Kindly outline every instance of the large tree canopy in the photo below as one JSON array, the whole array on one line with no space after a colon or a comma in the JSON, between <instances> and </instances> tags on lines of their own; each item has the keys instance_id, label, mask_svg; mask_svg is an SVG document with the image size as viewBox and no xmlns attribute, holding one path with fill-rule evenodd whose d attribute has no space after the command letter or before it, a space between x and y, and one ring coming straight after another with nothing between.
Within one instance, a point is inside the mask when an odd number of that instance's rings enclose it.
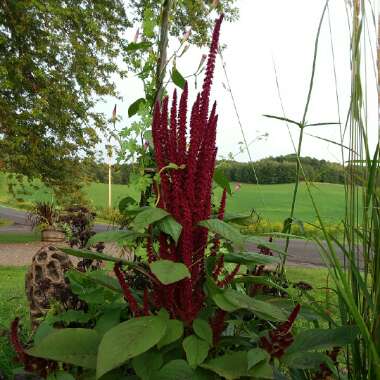
<instances>
[{"instance_id":1,"label":"large tree canopy","mask_svg":"<svg viewBox=\"0 0 380 380\"><path fill-rule=\"evenodd\" d=\"M75 174L73 164L79 157L91 152L98 139L96 129L106 127L106 121L104 116L93 111L94 99L102 96L115 94L115 87L111 80L111 74L119 72L115 61L123 47L123 33L129 25L122 0L0 0L0 168L9 172L21 173L29 177L39 177L48 184L55 185L76 180L70 176Z\"/></svg>"}]
</instances>

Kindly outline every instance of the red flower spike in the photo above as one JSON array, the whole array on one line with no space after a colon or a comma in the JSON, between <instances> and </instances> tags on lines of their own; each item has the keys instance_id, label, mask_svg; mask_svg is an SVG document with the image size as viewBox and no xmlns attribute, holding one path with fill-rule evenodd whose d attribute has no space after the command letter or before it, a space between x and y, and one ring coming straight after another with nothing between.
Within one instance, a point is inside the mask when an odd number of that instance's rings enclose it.
<instances>
[{"instance_id":1,"label":"red flower spike","mask_svg":"<svg viewBox=\"0 0 380 380\"><path fill-rule=\"evenodd\" d=\"M147 289L145 287L144 291L143 300L143 314L144 316L148 316L150 314L149 305L149 294Z\"/></svg>"},{"instance_id":2,"label":"red flower spike","mask_svg":"<svg viewBox=\"0 0 380 380\"><path fill-rule=\"evenodd\" d=\"M181 319L187 324L191 324L203 306L205 298L203 287L205 279L204 258L208 240L208 230L197 226L199 221L210 218L211 212L211 200L212 180L216 156L216 128L217 124L216 103L209 114L209 98L217 50L220 25L223 17L216 20L202 93L198 95L193 105L189 122L189 146L187 150L187 113L188 87L187 82L177 106L177 93L174 91L170 114L170 124L168 128L168 98L163 99L161 110L158 104L155 108L152 125L152 131L157 167L161 177L160 183L156 183L155 193L159 199L158 206L171 213L182 227L182 231L177 243L162 232L159 237L159 258L184 263L190 270L191 278L166 286L158 284L153 284L152 300L156 307L163 307L170 313L171 317ZM180 170L164 169L170 162L183 166ZM149 260L153 260L151 242L147 241L147 248Z\"/></svg>"},{"instance_id":3,"label":"red flower spike","mask_svg":"<svg viewBox=\"0 0 380 380\"><path fill-rule=\"evenodd\" d=\"M293 342L293 335L291 331L292 326L294 322L300 311L301 306L298 303L290 315L287 321L281 324L275 329L269 332L269 337L262 337L260 340L260 346L264 349L270 354L272 358L281 358L284 354L286 350Z\"/></svg>"},{"instance_id":4,"label":"red flower spike","mask_svg":"<svg viewBox=\"0 0 380 380\"><path fill-rule=\"evenodd\" d=\"M115 263L114 267L114 271L120 285L123 291L124 296L125 298L128 302L131 310L133 314L138 315L139 315L139 311L137 303L130 290L128 285L125 280L124 274L122 272L120 268L120 264L119 263Z\"/></svg>"},{"instance_id":5,"label":"red flower spike","mask_svg":"<svg viewBox=\"0 0 380 380\"><path fill-rule=\"evenodd\" d=\"M188 89L188 85L186 80L180 100L179 109L179 117L178 140L178 164L181 165L185 163L186 157L186 131L187 111Z\"/></svg>"},{"instance_id":6,"label":"red flower spike","mask_svg":"<svg viewBox=\"0 0 380 380\"><path fill-rule=\"evenodd\" d=\"M224 330L225 322L226 312L222 310L217 310L213 318L212 318L210 322L213 333L213 344L215 347L218 343L220 339L221 335Z\"/></svg>"},{"instance_id":7,"label":"red flower spike","mask_svg":"<svg viewBox=\"0 0 380 380\"><path fill-rule=\"evenodd\" d=\"M218 214L218 218L219 220L223 220L224 219L224 215L226 204L226 200L227 190L226 187L223 191L223 192L219 209Z\"/></svg>"}]
</instances>

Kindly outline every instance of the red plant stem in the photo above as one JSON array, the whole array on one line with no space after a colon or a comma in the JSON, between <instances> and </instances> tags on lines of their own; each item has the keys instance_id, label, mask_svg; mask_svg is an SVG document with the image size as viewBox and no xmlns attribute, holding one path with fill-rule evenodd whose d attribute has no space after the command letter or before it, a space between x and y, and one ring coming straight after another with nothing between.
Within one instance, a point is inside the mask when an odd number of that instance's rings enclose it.
<instances>
[{"instance_id":1,"label":"red plant stem","mask_svg":"<svg viewBox=\"0 0 380 380\"><path fill-rule=\"evenodd\" d=\"M220 287L224 287L232 283L233 280L238 272L240 268L240 264L237 264L232 272L228 274L225 278L217 283L217 286Z\"/></svg>"},{"instance_id":2,"label":"red plant stem","mask_svg":"<svg viewBox=\"0 0 380 380\"><path fill-rule=\"evenodd\" d=\"M11 322L10 337L11 343L17 355L18 360L23 363L26 361L27 356L23 347L19 339L18 332L19 322L19 318L17 317Z\"/></svg>"},{"instance_id":3,"label":"red plant stem","mask_svg":"<svg viewBox=\"0 0 380 380\"><path fill-rule=\"evenodd\" d=\"M115 263L114 267L114 271L120 285L123 291L124 296L125 298L128 302L131 310L133 314L138 315L139 311L137 303L131 292L127 283L125 280L125 277L123 273L120 268L120 264L119 263Z\"/></svg>"}]
</instances>

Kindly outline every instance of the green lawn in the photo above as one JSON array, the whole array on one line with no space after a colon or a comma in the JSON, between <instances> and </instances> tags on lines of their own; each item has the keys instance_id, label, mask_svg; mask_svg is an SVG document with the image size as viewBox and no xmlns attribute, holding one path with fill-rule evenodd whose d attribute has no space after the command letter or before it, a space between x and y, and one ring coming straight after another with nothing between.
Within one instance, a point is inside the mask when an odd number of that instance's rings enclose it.
<instances>
[{"instance_id":1,"label":"green lawn","mask_svg":"<svg viewBox=\"0 0 380 380\"><path fill-rule=\"evenodd\" d=\"M266 185L262 185L242 184L240 190L227 200L227 210L231 212L241 212L248 211L253 209L260 214L262 218L275 222L282 222L289 214L289 212L294 184ZM331 223L335 223L340 222L344 214L344 189L343 185L333 184L317 183L312 186L312 192L315 198L316 203L324 220ZM0 203L7 204L14 206L26 206L35 200L46 200L51 199L51 193L46 187L41 186L36 190L26 186L28 194L19 194L16 198L23 198L25 202L21 203L8 194L5 175L0 173ZM297 200L295 217L301 221L316 222L316 217L306 190L306 185L301 182ZM86 189L89 199L95 208L106 208L108 203L108 184L92 183ZM121 199L126 196L127 190L127 185L113 185L112 190L113 205L116 206Z\"/></svg>"},{"instance_id":2,"label":"green lawn","mask_svg":"<svg viewBox=\"0 0 380 380\"><path fill-rule=\"evenodd\" d=\"M16 232L12 232L10 233L0 233L0 244L22 243L26 243L30 242L39 241L41 240L41 237L39 233L33 232L20 233Z\"/></svg>"},{"instance_id":3,"label":"green lawn","mask_svg":"<svg viewBox=\"0 0 380 380\"><path fill-rule=\"evenodd\" d=\"M15 267L0 267L0 366L1 370L5 372L6 378L10 375L10 370L17 366L12 360L14 353L10 347L7 335L3 333L8 331L11 321L18 316L23 320L23 333L26 335L29 328L29 320L27 308L27 304L24 289L25 268Z\"/></svg>"}]
</instances>

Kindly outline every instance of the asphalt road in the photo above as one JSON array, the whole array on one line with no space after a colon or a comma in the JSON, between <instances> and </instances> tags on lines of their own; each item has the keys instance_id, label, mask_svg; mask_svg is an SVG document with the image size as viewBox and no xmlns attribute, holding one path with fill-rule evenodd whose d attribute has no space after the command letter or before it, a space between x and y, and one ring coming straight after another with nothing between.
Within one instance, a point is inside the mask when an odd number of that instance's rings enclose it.
<instances>
[{"instance_id":1,"label":"asphalt road","mask_svg":"<svg viewBox=\"0 0 380 380\"><path fill-rule=\"evenodd\" d=\"M0 231L6 232L10 232L15 231L13 232L25 231L30 230L31 226L27 218L27 214L24 210L19 210L2 206L0 206L0 218L6 219L14 222L12 226L0 227ZM97 232L101 232L113 229L112 225L100 224L95 224L94 230Z\"/></svg>"},{"instance_id":2,"label":"asphalt road","mask_svg":"<svg viewBox=\"0 0 380 380\"><path fill-rule=\"evenodd\" d=\"M320 255L318 246L314 242L303 240L292 240L289 245L287 262L293 265L297 265L305 267L323 267L324 263ZM0 232L13 232L26 231L30 230L30 225L27 220L25 211L0 206L0 218L4 218L13 221L15 225L0 228ZM103 224L96 224L94 228L96 232L100 232L109 230L114 228L112 226ZM286 241L280 240L274 242L283 250ZM339 253L338 255L342 261L343 254ZM255 248L252 246L248 248Z\"/></svg>"}]
</instances>

